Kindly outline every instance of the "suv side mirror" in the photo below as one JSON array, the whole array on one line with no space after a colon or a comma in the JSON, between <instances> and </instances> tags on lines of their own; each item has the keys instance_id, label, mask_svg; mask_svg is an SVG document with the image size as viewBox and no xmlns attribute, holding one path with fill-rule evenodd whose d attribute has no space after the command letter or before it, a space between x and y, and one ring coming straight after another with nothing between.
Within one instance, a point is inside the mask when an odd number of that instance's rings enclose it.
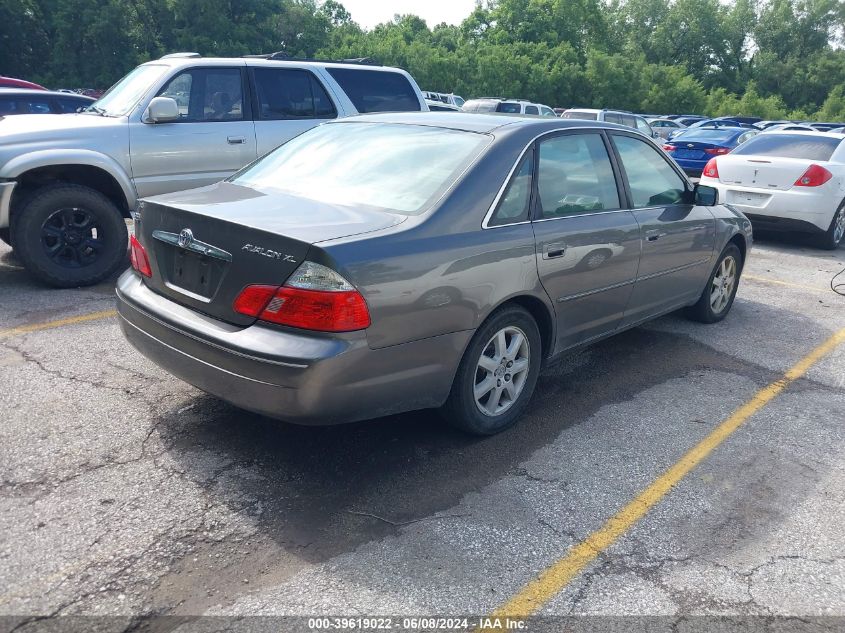
<instances>
[{"instance_id":1,"label":"suv side mirror","mask_svg":"<svg viewBox=\"0 0 845 633\"><path fill-rule=\"evenodd\" d=\"M699 184L695 184L693 194L694 204L701 206L714 206L718 204L718 189L708 186Z\"/></svg>"},{"instance_id":2,"label":"suv side mirror","mask_svg":"<svg viewBox=\"0 0 845 633\"><path fill-rule=\"evenodd\" d=\"M153 123L158 123L171 122L179 119L179 110L177 102L173 99L169 97L156 97L151 100L146 112L145 121Z\"/></svg>"}]
</instances>

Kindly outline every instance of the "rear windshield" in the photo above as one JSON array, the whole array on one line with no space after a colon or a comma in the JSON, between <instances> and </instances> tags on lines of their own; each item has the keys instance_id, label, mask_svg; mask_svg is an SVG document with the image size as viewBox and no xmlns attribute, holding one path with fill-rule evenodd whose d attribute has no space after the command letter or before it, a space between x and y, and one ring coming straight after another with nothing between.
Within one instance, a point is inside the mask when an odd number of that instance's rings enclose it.
<instances>
[{"instance_id":1,"label":"rear windshield","mask_svg":"<svg viewBox=\"0 0 845 633\"><path fill-rule=\"evenodd\" d=\"M572 119L597 120L597 113L578 111L567 111L562 114L562 118Z\"/></svg>"},{"instance_id":2,"label":"rear windshield","mask_svg":"<svg viewBox=\"0 0 845 633\"><path fill-rule=\"evenodd\" d=\"M794 134L761 134L749 140L732 153L734 154L772 156L779 157L825 161L829 160L842 139Z\"/></svg>"},{"instance_id":3,"label":"rear windshield","mask_svg":"<svg viewBox=\"0 0 845 633\"><path fill-rule=\"evenodd\" d=\"M737 132L734 130L724 130L700 128L696 129L691 129L683 131L673 139L677 141L684 140L701 140L726 141L736 136Z\"/></svg>"},{"instance_id":4,"label":"rear windshield","mask_svg":"<svg viewBox=\"0 0 845 633\"><path fill-rule=\"evenodd\" d=\"M420 214L439 199L491 140L487 135L441 128L407 125L352 122L321 125L291 140L233 177L232 182L260 189L274 190L301 197L344 206L362 206L408 215Z\"/></svg>"},{"instance_id":5,"label":"rear windshield","mask_svg":"<svg viewBox=\"0 0 845 633\"><path fill-rule=\"evenodd\" d=\"M327 68L328 72L337 82L348 96L359 113L409 111L420 111L421 107L417 94L405 76L397 72L342 68Z\"/></svg>"}]
</instances>

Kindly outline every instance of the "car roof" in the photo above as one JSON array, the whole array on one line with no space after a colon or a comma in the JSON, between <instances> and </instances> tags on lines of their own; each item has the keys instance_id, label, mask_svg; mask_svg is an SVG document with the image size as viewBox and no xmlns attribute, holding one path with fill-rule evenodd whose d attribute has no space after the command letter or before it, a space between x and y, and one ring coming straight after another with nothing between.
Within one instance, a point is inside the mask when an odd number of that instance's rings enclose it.
<instances>
[{"instance_id":1,"label":"car roof","mask_svg":"<svg viewBox=\"0 0 845 633\"><path fill-rule=\"evenodd\" d=\"M562 119L558 117L540 117L495 113L441 112L434 113L420 112L389 113L367 114L335 120L330 124L341 124L349 122L374 122L429 126L434 127L480 133L489 133L504 128L535 129L537 134L558 129L591 128L599 127L627 131L636 131L629 127L616 124L589 120L569 119Z\"/></svg>"},{"instance_id":2,"label":"car roof","mask_svg":"<svg viewBox=\"0 0 845 633\"><path fill-rule=\"evenodd\" d=\"M0 87L0 95L7 95L11 94L17 96L38 96L42 97L47 96L63 97L78 98L82 100L95 101L93 98L81 94L47 90L31 89L8 87Z\"/></svg>"}]
</instances>

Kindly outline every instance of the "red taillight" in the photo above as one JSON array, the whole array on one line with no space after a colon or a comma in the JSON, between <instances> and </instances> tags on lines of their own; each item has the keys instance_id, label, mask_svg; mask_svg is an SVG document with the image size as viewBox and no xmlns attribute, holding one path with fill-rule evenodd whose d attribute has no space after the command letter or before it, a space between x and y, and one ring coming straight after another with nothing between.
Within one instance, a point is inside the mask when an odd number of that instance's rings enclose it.
<instances>
[{"instance_id":1,"label":"red taillight","mask_svg":"<svg viewBox=\"0 0 845 633\"><path fill-rule=\"evenodd\" d=\"M731 149L724 147L717 147L715 148L708 148L704 149L704 153L711 155L724 155L729 153Z\"/></svg>"},{"instance_id":2,"label":"red taillight","mask_svg":"<svg viewBox=\"0 0 845 633\"><path fill-rule=\"evenodd\" d=\"M676 150L678 148L674 145L668 144L664 144L662 147L663 150L667 152L671 152Z\"/></svg>"},{"instance_id":3,"label":"red taillight","mask_svg":"<svg viewBox=\"0 0 845 633\"><path fill-rule=\"evenodd\" d=\"M144 276L148 277L152 277L152 272L147 254L145 249L136 238L133 234L130 239L130 260L132 268Z\"/></svg>"},{"instance_id":4,"label":"red taillight","mask_svg":"<svg viewBox=\"0 0 845 633\"><path fill-rule=\"evenodd\" d=\"M253 285L245 288L236 299L233 307L236 312L257 318L264 321L305 329L329 332L340 332L364 329L370 325L369 310L363 297L357 290L343 291L327 291L257 285Z\"/></svg>"},{"instance_id":5,"label":"red taillight","mask_svg":"<svg viewBox=\"0 0 845 633\"><path fill-rule=\"evenodd\" d=\"M703 170L702 175L707 177L717 179L719 178L719 174L717 166L717 158L711 158L705 166Z\"/></svg>"},{"instance_id":6,"label":"red taillight","mask_svg":"<svg viewBox=\"0 0 845 633\"><path fill-rule=\"evenodd\" d=\"M812 164L808 168L801 177L800 177L795 181L794 186L816 187L824 184L832 178L832 173L820 165Z\"/></svg>"}]
</instances>

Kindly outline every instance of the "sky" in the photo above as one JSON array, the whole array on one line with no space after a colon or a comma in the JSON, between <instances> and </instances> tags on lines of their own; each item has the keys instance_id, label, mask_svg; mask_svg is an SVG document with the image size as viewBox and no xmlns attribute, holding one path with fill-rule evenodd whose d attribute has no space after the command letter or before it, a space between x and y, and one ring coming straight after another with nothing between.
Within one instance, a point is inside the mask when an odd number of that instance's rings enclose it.
<instances>
[{"instance_id":1,"label":"sky","mask_svg":"<svg viewBox=\"0 0 845 633\"><path fill-rule=\"evenodd\" d=\"M473 10L475 6L475 0L340 0L341 4L349 11L353 20L366 29L370 29L380 23L391 20L395 14L403 14L412 13L419 16L425 20L430 28L442 22L456 25L461 23Z\"/></svg>"}]
</instances>

